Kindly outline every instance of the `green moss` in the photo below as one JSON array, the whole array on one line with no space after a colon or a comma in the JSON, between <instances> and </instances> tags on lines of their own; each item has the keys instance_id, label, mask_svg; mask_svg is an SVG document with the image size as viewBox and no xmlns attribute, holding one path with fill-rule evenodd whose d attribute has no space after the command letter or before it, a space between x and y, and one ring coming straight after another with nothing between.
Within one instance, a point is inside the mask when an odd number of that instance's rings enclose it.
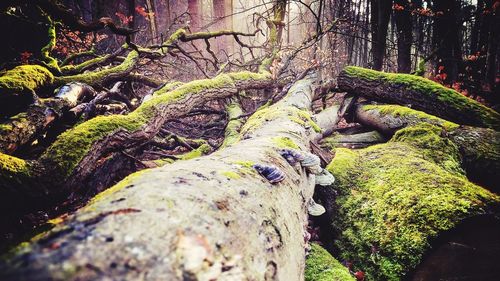
<instances>
[{"instance_id":1,"label":"green moss","mask_svg":"<svg viewBox=\"0 0 500 281\"><path fill-rule=\"evenodd\" d=\"M79 73L91 66L94 65L101 63L109 59L111 56L109 53L108 55L96 57L92 59L87 60L77 65L66 65L62 67L60 69L63 74L66 73Z\"/></svg>"},{"instance_id":2,"label":"green moss","mask_svg":"<svg viewBox=\"0 0 500 281\"><path fill-rule=\"evenodd\" d=\"M247 121L243 126L241 129L241 135L244 135L257 129L261 127L264 123L264 122L273 120L280 117L282 113L282 111L278 110L275 108L267 107L263 107L265 108L261 108L254 113Z\"/></svg>"},{"instance_id":3,"label":"green moss","mask_svg":"<svg viewBox=\"0 0 500 281\"><path fill-rule=\"evenodd\" d=\"M457 174L466 174L461 167L458 147L447 138L441 137L441 133L442 129L436 126L426 123L420 123L414 126L407 127L396 132L396 133L390 141L393 142L404 142L412 145L415 147L420 148L422 158L434 162L450 172Z\"/></svg>"},{"instance_id":4,"label":"green moss","mask_svg":"<svg viewBox=\"0 0 500 281\"><path fill-rule=\"evenodd\" d=\"M305 276L305 281L355 281L354 277L350 274L347 268L345 267L333 257L326 250L316 243L312 243L310 252L306 259Z\"/></svg>"},{"instance_id":5,"label":"green moss","mask_svg":"<svg viewBox=\"0 0 500 281\"><path fill-rule=\"evenodd\" d=\"M160 167L165 165L174 163L176 161L173 159L167 158L163 158L161 159L153 160L153 164L154 162L156 166Z\"/></svg>"},{"instance_id":6,"label":"green moss","mask_svg":"<svg viewBox=\"0 0 500 281\"><path fill-rule=\"evenodd\" d=\"M0 124L0 134L4 134L6 136L14 127L19 126L23 126L27 121L27 117L28 117L26 112L22 112L20 113L15 115L11 117L10 118L8 122Z\"/></svg>"},{"instance_id":7,"label":"green moss","mask_svg":"<svg viewBox=\"0 0 500 281\"><path fill-rule=\"evenodd\" d=\"M299 109L293 106L289 106L278 108L269 106L266 104L257 110L247 121L243 126L241 130L241 136L254 131L259 128L266 122L278 119L279 118L287 118L292 121L302 126L306 126L307 124L311 127L317 132L321 132L321 128L313 121L311 116L308 111Z\"/></svg>"},{"instance_id":8,"label":"green moss","mask_svg":"<svg viewBox=\"0 0 500 281\"><path fill-rule=\"evenodd\" d=\"M101 116L87 121L60 135L54 143L45 151L40 160L51 165L55 165L59 175L65 178L71 174L73 170L86 155L96 141L100 140L118 130L124 130L130 132L137 130L149 120L164 111L169 110L168 105L183 100L188 94L193 97L205 90L226 87L234 87L234 81L230 75L222 74L214 78L194 81L182 85L173 90L170 90L164 87L157 91L153 98L145 102L133 112L127 115L121 115ZM200 147L183 156L182 159L190 159L210 152L211 148L205 143L200 143Z\"/></svg>"},{"instance_id":9,"label":"green moss","mask_svg":"<svg viewBox=\"0 0 500 281\"><path fill-rule=\"evenodd\" d=\"M171 91L167 88L163 87L156 92L155 93L153 98L143 103L135 112L136 112L149 118L155 115L158 110L158 106L162 104L167 104L173 101L182 99L184 97L188 94L196 94L208 89L220 88L225 87L234 87L234 83L232 79L226 74L222 74L218 76L211 79L207 79L197 80L184 84L175 89Z\"/></svg>"},{"instance_id":10,"label":"green moss","mask_svg":"<svg viewBox=\"0 0 500 281\"><path fill-rule=\"evenodd\" d=\"M101 139L118 130L123 130L131 132L136 130L147 121L139 115L133 113L125 116L121 115L99 116L81 124L72 129L61 134L57 139L42 155L40 161L49 161L53 165L57 165L59 171L63 177L69 176L77 165L88 152L96 141Z\"/></svg>"},{"instance_id":11,"label":"green moss","mask_svg":"<svg viewBox=\"0 0 500 281\"><path fill-rule=\"evenodd\" d=\"M232 162L237 165L238 173L240 175L249 175L251 176L256 174L256 172L254 168L253 169L253 165L255 165L255 162L251 161L234 161L236 162Z\"/></svg>"},{"instance_id":12,"label":"green moss","mask_svg":"<svg viewBox=\"0 0 500 281\"><path fill-rule=\"evenodd\" d=\"M233 81L228 75L223 74L212 79L198 80L185 84L172 91L168 91L163 88L159 90L157 95L144 103L133 112L127 115L119 115L103 116L95 118L83 123L68 131L60 135L41 157L41 161L48 161L53 165L57 165L60 173L64 177L69 176L72 171L88 152L92 146L94 142L101 139L115 131L121 129L131 132L137 129L160 112L165 109L165 106L182 99L188 94L197 94L204 90L229 86L234 86ZM202 145L201 147L184 156L183 159L187 159L201 155L210 151L210 147L206 145Z\"/></svg>"},{"instance_id":13,"label":"green moss","mask_svg":"<svg viewBox=\"0 0 500 281\"><path fill-rule=\"evenodd\" d=\"M66 84L70 82L80 82L85 83L91 85L95 85L100 83L109 76L111 76L126 72L132 69L138 60L139 58L139 54L136 50L131 50L125 59L122 63L116 66L105 69L100 70L86 73L79 74L66 76L56 77L54 81L56 84L61 85Z\"/></svg>"},{"instance_id":14,"label":"green moss","mask_svg":"<svg viewBox=\"0 0 500 281\"><path fill-rule=\"evenodd\" d=\"M416 75L421 76L423 77L425 74L425 60L423 58L419 58L419 60L417 68L415 72Z\"/></svg>"},{"instance_id":15,"label":"green moss","mask_svg":"<svg viewBox=\"0 0 500 281\"><path fill-rule=\"evenodd\" d=\"M353 77L357 77L372 81L386 81L397 86L403 86L409 89L429 97L436 98L440 101L463 112L468 115L472 119L477 120L487 126L494 128L500 128L500 114L493 110L483 105L472 99L466 97L454 90L446 87L440 84L425 78L419 76L408 74L390 73L386 73L354 66L349 66L343 69L347 75Z\"/></svg>"},{"instance_id":16,"label":"green moss","mask_svg":"<svg viewBox=\"0 0 500 281\"><path fill-rule=\"evenodd\" d=\"M243 167L250 168L252 168L255 163L256 162L250 161L235 161L234 163Z\"/></svg>"},{"instance_id":17,"label":"green moss","mask_svg":"<svg viewBox=\"0 0 500 281\"><path fill-rule=\"evenodd\" d=\"M223 171L219 173L225 176L230 179L240 179L241 177L242 176L237 173L233 171Z\"/></svg>"},{"instance_id":18,"label":"green moss","mask_svg":"<svg viewBox=\"0 0 500 281\"><path fill-rule=\"evenodd\" d=\"M324 137L321 141L321 146L325 148L325 149L332 150L332 151L336 149L339 146L340 134L335 132L330 136L325 138Z\"/></svg>"},{"instance_id":19,"label":"green moss","mask_svg":"<svg viewBox=\"0 0 500 281\"><path fill-rule=\"evenodd\" d=\"M421 111L415 110L404 106L396 105L364 105L363 108L365 111L375 110L379 111L382 115L390 115L396 117L404 118L405 123L412 125L422 122L425 122L433 125L437 125L443 128L447 131L451 131L459 127L459 125L455 123L439 118Z\"/></svg>"},{"instance_id":20,"label":"green moss","mask_svg":"<svg viewBox=\"0 0 500 281\"><path fill-rule=\"evenodd\" d=\"M183 82L175 81L166 84L159 89L159 90L154 92L153 95L154 96L155 96L167 93L185 84Z\"/></svg>"},{"instance_id":21,"label":"green moss","mask_svg":"<svg viewBox=\"0 0 500 281\"><path fill-rule=\"evenodd\" d=\"M454 169L446 166L446 161L457 161L458 153L453 145L447 141L438 139L440 128L426 124L421 126L407 128L398 132L390 142L355 151L339 148L334 159L327 168L337 179L335 188L338 192L337 203L339 207L336 216L332 217L332 224L339 238L334 241L342 259L353 261L356 268L367 272L367 280L398 280L420 263L422 256L430 247L430 242L442 232L452 228L465 218L485 213L489 207L500 203L500 197L468 181L464 176ZM439 149L445 150L442 155L435 156L429 155ZM444 155L450 152L454 155Z\"/></svg>"},{"instance_id":22,"label":"green moss","mask_svg":"<svg viewBox=\"0 0 500 281\"><path fill-rule=\"evenodd\" d=\"M41 66L35 65L23 65L15 67L14 69L8 71L2 76L0 76L0 93L14 94L27 93L31 93L42 87L46 86L50 84L54 81L54 77L50 71L45 68Z\"/></svg>"},{"instance_id":23,"label":"green moss","mask_svg":"<svg viewBox=\"0 0 500 281\"><path fill-rule=\"evenodd\" d=\"M56 44L56 31L55 24L49 16L47 17L49 26L47 32L48 42L41 50L41 55L43 60L50 69L53 69L57 71L60 71L59 65L57 60L51 56L51 51L55 48Z\"/></svg>"},{"instance_id":24,"label":"green moss","mask_svg":"<svg viewBox=\"0 0 500 281\"><path fill-rule=\"evenodd\" d=\"M23 188L29 180L31 176L32 172L32 167L29 162L26 161L13 156L7 155L0 152L0 189L7 189L2 191L3 196L7 196L10 192L19 188Z\"/></svg>"},{"instance_id":25,"label":"green moss","mask_svg":"<svg viewBox=\"0 0 500 281\"><path fill-rule=\"evenodd\" d=\"M189 152L182 155L181 155L180 159L183 160L187 160L196 158L209 153L213 150L212 149L208 144L202 144L201 146Z\"/></svg>"},{"instance_id":26,"label":"green moss","mask_svg":"<svg viewBox=\"0 0 500 281\"><path fill-rule=\"evenodd\" d=\"M23 176L29 176L29 167L28 163L24 160L20 159L16 157L0 153L0 179L5 180L10 180L16 177Z\"/></svg>"},{"instance_id":27,"label":"green moss","mask_svg":"<svg viewBox=\"0 0 500 281\"><path fill-rule=\"evenodd\" d=\"M174 32L163 44L164 45L171 45L174 43L187 33L187 30L184 28L180 28Z\"/></svg>"},{"instance_id":28,"label":"green moss","mask_svg":"<svg viewBox=\"0 0 500 281\"><path fill-rule=\"evenodd\" d=\"M97 202L100 201L105 200L107 199L109 195L113 194L129 186L133 185L135 179L142 177L146 174L152 171L151 169L146 169L144 170L138 171L129 175L119 182L113 186L101 192L93 197L88 204L83 208L87 208L92 209L92 205Z\"/></svg>"},{"instance_id":29,"label":"green moss","mask_svg":"<svg viewBox=\"0 0 500 281\"><path fill-rule=\"evenodd\" d=\"M253 80L258 81L265 80L269 80L271 76L269 72L262 72L258 73L247 71L240 71L242 72L237 72L228 74L230 77L236 81L249 81Z\"/></svg>"},{"instance_id":30,"label":"green moss","mask_svg":"<svg viewBox=\"0 0 500 281\"><path fill-rule=\"evenodd\" d=\"M286 148L299 149L299 147L291 138L287 137L273 137L272 140L275 145L277 145L278 148Z\"/></svg>"},{"instance_id":31,"label":"green moss","mask_svg":"<svg viewBox=\"0 0 500 281\"><path fill-rule=\"evenodd\" d=\"M303 110L299 110L298 113L299 116L307 122L312 127L315 132L319 133L322 131L318 124L312 120L311 114L307 111Z\"/></svg>"},{"instance_id":32,"label":"green moss","mask_svg":"<svg viewBox=\"0 0 500 281\"><path fill-rule=\"evenodd\" d=\"M243 121L242 118L238 118L243 114L241 107L236 99L233 99L231 103L226 107L226 113L227 111L229 121L225 129L225 134L224 141L221 147L226 147L235 143L240 140L240 130L243 125Z\"/></svg>"}]
</instances>

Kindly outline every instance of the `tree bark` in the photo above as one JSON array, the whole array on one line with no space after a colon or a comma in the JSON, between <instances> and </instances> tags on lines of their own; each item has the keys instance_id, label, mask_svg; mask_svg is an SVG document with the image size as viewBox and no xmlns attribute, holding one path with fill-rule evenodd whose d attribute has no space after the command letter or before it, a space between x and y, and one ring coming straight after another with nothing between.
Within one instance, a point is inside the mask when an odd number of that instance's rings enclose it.
<instances>
[{"instance_id":1,"label":"tree bark","mask_svg":"<svg viewBox=\"0 0 500 281\"><path fill-rule=\"evenodd\" d=\"M154 137L168 120L182 116L194 108L211 100L231 97L240 90L254 88L263 88L274 84L268 73L259 73L242 72L221 75L212 79L198 80L187 83L171 91L168 85L156 91L154 97L143 104L129 115L119 115L99 116L81 124L59 135L53 144L47 148L37 160L28 161L0 153L0 194L1 221L8 220L12 225L12 218L41 210L46 210L62 202L78 203L99 192L138 169L133 159L127 156L127 151L132 151Z\"/></svg>"},{"instance_id":2,"label":"tree bark","mask_svg":"<svg viewBox=\"0 0 500 281\"><path fill-rule=\"evenodd\" d=\"M0 124L0 153L12 154L20 147L32 141L44 131L51 124L57 119L62 117L70 108L75 107L80 99L93 96L95 93L93 89L87 85L79 83L72 83L62 87L60 91L56 97L47 99L37 100L34 104L30 105L26 111L9 118L8 120Z\"/></svg>"},{"instance_id":3,"label":"tree bark","mask_svg":"<svg viewBox=\"0 0 500 281\"><path fill-rule=\"evenodd\" d=\"M392 0L387 0L375 1L371 0L372 6L372 16L371 20L372 24L372 49L373 65L373 69L378 70L382 70L385 54L386 44L386 40L392 4Z\"/></svg>"},{"instance_id":4,"label":"tree bark","mask_svg":"<svg viewBox=\"0 0 500 281\"><path fill-rule=\"evenodd\" d=\"M293 87L285 99L254 114L243 127L240 141L208 156L136 173L94 198L89 204L61 222L53 229L1 264L1 275L4 279L21 277L37 280L62 276L68 281L82 278L157 279L180 280L303 280L305 252L304 228L307 223L306 204L313 194L314 176L306 174L304 170L290 165L278 153L281 148L292 147L305 150L314 129L296 121L310 110L312 99L311 80L301 80ZM274 165L286 175L285 181L274 184L257 174L251 164Z\"/></svg>"},{"instance_id":5,"label":"tree bark","mask_svg":"<svg viewBox=\"0 0 500 281\"><path fill-rule=\"evenodd\" d=\"M482 127L489 127L497 130L500 129L500 114L493 110L482 105L474 100L468 98L451 89L427 79L413 75L384 73L357 67L347 67L339 74L338 81L338 87L344 91L378 101L408 105L415 109L461 124Z\"/></svg>"},{"instance_id":6,"label":"tree bark","mask_svg":"<svg viewBox=\"0 0 500 281\"><path fill-rule=\"evenodd\" d=\"M412 34L412 27L411 8L407 3L409 2L402 0L395 0L394 3L400 5L397 7L403 7L403 10L394 9L394 13L397 30L397 39L398 55L397 59L398 65L398 72L403 73L410 73L411 69L411 56Z\"/></svg>"},{"instance_id":7,"label":"tree bark","mask_svg":"<svg viewBox=\"0 0 500 281\"><path fill-rule=\"evenodd\" d=\"M444 81L448 83L452 81L456 81L458 77L459 66L462 59L462 55L460 39L460 30L462 23L459 18L460 4L458 0L442 0L433 2L433 8L435 12L436 16L434 20L433 31L433 44L436 51L436 73L445 73L446 77Z\"/></svg>"}]
</instances>

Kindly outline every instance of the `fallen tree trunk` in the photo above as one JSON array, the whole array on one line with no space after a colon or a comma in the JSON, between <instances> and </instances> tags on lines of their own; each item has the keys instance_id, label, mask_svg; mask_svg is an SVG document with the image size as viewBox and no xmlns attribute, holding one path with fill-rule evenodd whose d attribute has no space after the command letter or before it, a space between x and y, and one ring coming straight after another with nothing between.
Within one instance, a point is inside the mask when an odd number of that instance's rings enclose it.
<instances>
[{"instance_id":1,"label":"fallen tree trunk","mask_svg":"<svg viewBox=\"0 0 500 281\"><path fill-rule=\"evenodd\" d=\"M469 241L481 239L482 235L493 228L500 226L500 222L494 217L499 213L500 197L468 181L460 165L460 154L456 145L447 138L441 135L443 128L426 122L422 122L399 129L388 143L376 145L360 150L337 148L335 157L328 167L337 180L333 187L321 189L325 201L334 197L335 201L324 202L331 225L331 234L334 238L333 245L340 258L353 264L353 270L360 270L366 272L366 280L401 280L407 276L432 253L432 249L459 240L449 240L448 232L453 232L455 236L464 235L463 228L456 227L468 220L474 220L481 216L488 216L496 223L488 225L478 224ZM482 244L474 258L491 270L499 261L498 239L492 236ZM454 251L452 255L463 262L441 275L451 279L463 274L479 280L486 273L479 268L470 268L466 264L468 252ZM429 272L430 267L423 269L419 266L419 272ZM440 268L440 264L431 263L433 267Z\"/></svg>"},{"instance_id":2,"label":"fallen tree trunk","mask_svg":"<svg viewBox=\"0 0 500 281\"><path fill-rule=\"evenodd\" d=\"M83 98L95 95L94 90L87 85L79 83L72 83L63 86L59 92L54 98L40 99L37 98L35 103L31 104L25 112L15 115L0 124L0 153L12 154L18 148L28 143L38 136L52 123L57 119L62 117L69 109L76 106L78 101Z\"/></svg>"},{"instance_id":3,"label":"fallen tree trunk","mask_svg":"<svg viewBox=\"0 0 500 281\"><path fill-rule=\"evenodd\" d=\"M158 90L152 98L128 115L99 116L81 124L59 135L56 140L37 160L28 161L0 153L1 164L0 169L0 224L12 227L20 223L19 216L41 210L45 211L62 202L69 204L77 204L110 186L141 167L128 153L153 138L167 121L186 114L195 107L215 99L231 97L241 89L262 88L274 84L268 73L239 72L221 75L212 79L192 81L172 90L170 86Z\"/></svg>"},{"instance_id":4,"label":"fallen tree trunk","mask_svg":"<svg viewBox=\"0 0 500 281\"><path fill-rule=\"evenodd\" d=\"M358 67L348 66L338 75L338 87L344 91L371 99L389 103L396 103L402 105L409 105L414 108L459 124L491 128L498 130L500 129L500 114L493 110L482 105L474 100L470 99L451 89L430 80L414 75L404 74L386 73L362 68Z\"/></svg>"},{"instance_id":5,"label":"fallen tree trunk","mask_svg":"<svg viewBox=\"0 0 500 281\"><path fill-rule=\"evenodd\" d=\"M391 137L398 130L405 127L416 125L422 123L432 124L442 129L441 136L452 142L459 149L461 166L465 171L469 179L482 185L494 192L500 193L500 184L498 180L498 171L500 171L500 132L491 129L466 126L461 126L455 123L444 120L420 111L413 110L406 107L395 105L368 105L358 104L355 109L355 118L357 122L376 129ZM443 151L437 150L429 153L435 157L443 154Z\"/></svg>"},{"instance_id":6,"label":"fallen tree trunk","mask_svg":"<svg viewBox=\"0 0 500 281\"><path fill-rule=\"evenodd\" d=\"M274 105L257 111L243 127L239 141L211 155L133 174L115 186L97 196L85 207L58 223L55 228L21 249L17 249L13 256L0 264L2 280L22 277L32 280L62 278L66 280L114 278L123 279L208 280L302 280L304 276L305 241L304 233L307 222L306 204L312 196L315 176L305 174L304 170L290 165L278 152L283 148L307 149L309 139L313 136L312 127L297 121L307 119L312 100L311 81L305 80L296 84L285 99ZM272 184L252 168L253 164L273 165L285 175L285 180Z\"/></svg>"}]
</instances>

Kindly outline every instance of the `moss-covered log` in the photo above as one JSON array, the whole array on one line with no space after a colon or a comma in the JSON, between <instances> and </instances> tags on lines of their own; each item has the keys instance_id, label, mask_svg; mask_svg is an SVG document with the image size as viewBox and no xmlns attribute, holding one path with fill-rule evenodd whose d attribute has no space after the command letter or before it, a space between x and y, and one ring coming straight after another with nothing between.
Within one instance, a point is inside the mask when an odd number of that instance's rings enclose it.
<instances>
[{"instance_id":1,"label":"moss-covered log","mask_svg":"<svg viewBox=\"0 0 500 281\"><path fill-rule=\"evenodd\" d=\"M63 116L68 110L77 105L78 101L85 97L90 97L96 94L94 90L87 85L80 83L71 83L62 87L54 98L39 99L34 103L30 105L26 111L15 115L0 123L0 153L12 154L18 148L33 140L46 130L48 126L52 124L57 119Z\"/></svg>"},{"instance_id":2,"label":"moss-covered log","mask_svg":"<svg viewBox=\"0 0 500 281\"><path fill-rule=\"evenodd\" d=\"M119 78L123 77L127 75L132 71L136 64L139 59L139 53L135 50L131 50L127 56L124 61L117 65L109 68L91 72L78 74L55 77L54 82L55 85L61 85L66 84L72 82L81 82L92 86L101 85L108 82L113 81Z\"/></svg>"},{"instance_id":3,"label":"moss-covered log","mask_svg":"<svg viewBox=\"0 0 500 281\"><path fill-rule=\"evenodd\" d=\"M54 229L17 249L11 257L1 262L0 269L1 279L24 277L33 280L54 279L61 278L66 280L111 278L120 279L211 280L302 280L304 276L305 242L304 233L307 222L306 204L313 194L314 176L306 174L304 169L291 166L278 152L283 148L306 149L314 129L296 121L309 111L312 92L309 79L296 84L285 99L254 114L243 127L239 141L211 155L133 174L115 186L95 197L88 205L69 217L59 221ZM253 164L274 165L285 174L285 180L272 184L252 168Z\"/></svg>"},{"instance_id":4,"label":"moss-covered log","mask_svg":"<svg viewBox=\"0 0 500 281\"><path fill-rule=\"evenodd\" d=\"M336 156L328 167L337 179L335 187L323 190L336 200L334 204L327 204L334 238L333 243L341 259L352 262L355 270L363 270L366 274L367 280L400 280L405 278L420 264L425 260L426 254L432 253L432 248L454 241L446 238L447 232L460 230L455 228L466 220L485 215L490 215L493 221L498 221L493 215L498 213L500 197L468 181L460 165L460 154L456 145L447 138L442 136L442 127L426 123L421 123L398 130L388 143L376 145L360 150L336 149ZM486 264L499 261L498 239L485 242L485 247L491 247L496 253L480 252L474 258ZM483 276L480 268L472 268L467 274L473 278ZM462 252L456 251L452 254L467 261ZM475 239L480 239L483 229L477 229Z\"/></svg>"},{"instance_id":5,"label":"moss-covered log","mask_svg":"<svg viewBox=\"0 0 500 281\"><path fill-rule=\"evenodd\" d=\"M18 113L24 109L28 105L34 102L37 98L36 93L53 82L54 78L51 72L42 66L34 65L21 65L9 70L4 73L0 73L0 117L8 116L12 114Z\"/></svg>"},{"instance_id":6,"label":"moss-covered log","mask_svg":"<svg viewBox=\"0 0 500 281\"><path fill-rule=\"evenodd\" d=\"M409 126L425 123L434 125L442 129L441 136L447 138L459 149L461 166L466 172L468 178L473 181L485 186L496 193L500 193L500 184L498 180L498 171L500 171L500 132L491 129L466 126L461 126L455 123L415 110L403 106L393 105L366 105L360 104L355 109L355 118L357 122L376 129L391 137L399 129ZM438 155L444 153L438 150L431 153Z\"/></svg>"},{"instance_id":7,"label":"moss-covered log","mask_svg":"<svg viewBox=\"0 0 500 281\"><path fill-rule=\"evenodd\" d=\"M361 133L353 134L348 134L334 133L330 136L322 139L320 143L322 147L326 149L331 150L338 147L357 148L361 148L369 146L374 144L383 143L386 139L377 131L369 131Z\"/></svg>"},{"instance_id":8,"label":"moss-covered log","mask_svg":"<svg viewBox=\"0 0 500 281\"><path fill-rule=\"evenodd\" d=\"M120 115L99 116L81 124L59 135L53 144L35 161L25 161L18 158L0 154L5 161L0 168L0 195L1 222L8 220L8 225L16 225L16 218L20 215L46 209L67 200L71 193L71 201L79 202L106 188L139 168L133 158L127 157L126 153L147 142L155 136L167 120L177 118L187 113L195 107L200 106L211 100L230 97L236 94L239 90L253 88L262 88L273 84L268 73L239 72L221 75L212 79L199 80L184 84L170 91L170 86L159 89L152 97L129 115ZM20 162L23 169L12 169L9 167L17 167Z\"/></svg>"},{"instance_id":9,"label":"moss-covered log","mask_svg":"<svg viewBox=\"0 0 500 281\"><path fill-rule=\"evenodd\" d=\"M500 114L493 110L484 106L476 101L462 95L454 90L432 81L415 75L404 74L386 73L362 68L358 67L348 66L339 74L338 81L338 87L342 90L372 99L390 103L395 103L403 105L411 105L411 107L442 118L461 124L489 128L500 129Z\"/></svg>"},{"instance_id":10,"label":"moss-covered log","mask_svg":"<svg viewBox=\"0 0 500 281\"><path fill-rule=\"evenodd\" d=\"M234 143L239 140L239 132L244 123L241 116L243 113L241 106L237 98L233 98L230 103L226 107L228 118L228 123L225 129L224 141L221 147L225 147Z\"/></svg>"}]
</instances>

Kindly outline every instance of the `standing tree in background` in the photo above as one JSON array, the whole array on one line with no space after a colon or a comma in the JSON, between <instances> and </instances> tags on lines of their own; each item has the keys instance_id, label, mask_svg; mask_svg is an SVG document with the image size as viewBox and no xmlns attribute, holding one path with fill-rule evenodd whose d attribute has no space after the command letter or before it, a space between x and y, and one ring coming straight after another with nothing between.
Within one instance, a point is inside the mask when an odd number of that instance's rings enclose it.
<instances>
[{"instance_id":1,"label":"standing tree in background","mask_svg":"<svg viewBox=\"0 0 500 281\"><path fill-rule=\"evenodd\" d=\"M388 25L390 17L392 5L392 0L381 0L383 1L372 0L371 3L372 8L371 11L372 43L373 69L378 70L382 69L386 47L386 41L388 29Z\"/></svg>"},{"instance_id":2,"label":"standing tree in background","mask_svg":"<svg viewBox=\"0 0 500 281\"><path fill-rule=\"evenodd\" d=\"M459 71L459 65L462 59L460 36L460 27L463 23L459 17L460 7L459 1L453 0L441 0L433 2L434 17L433 32L433 44L436 51L436 69L440 79L447 83L457 80Z\"/></svg>"},{"instance_id":3,"label":"standing tree in background","mask_svg":"<svg viewBox=\"0 0 500 281\"><path fill-rule=\"evenodd\" d=\"M398 60L397 58L398 66L398 72L406 73L410 73L411 69L411 56L412 34L412 29L411 8L408 1L402 0L395 0L393 5L394 15L397 31L397 38Z\"/></svg>"}]
</instances>

